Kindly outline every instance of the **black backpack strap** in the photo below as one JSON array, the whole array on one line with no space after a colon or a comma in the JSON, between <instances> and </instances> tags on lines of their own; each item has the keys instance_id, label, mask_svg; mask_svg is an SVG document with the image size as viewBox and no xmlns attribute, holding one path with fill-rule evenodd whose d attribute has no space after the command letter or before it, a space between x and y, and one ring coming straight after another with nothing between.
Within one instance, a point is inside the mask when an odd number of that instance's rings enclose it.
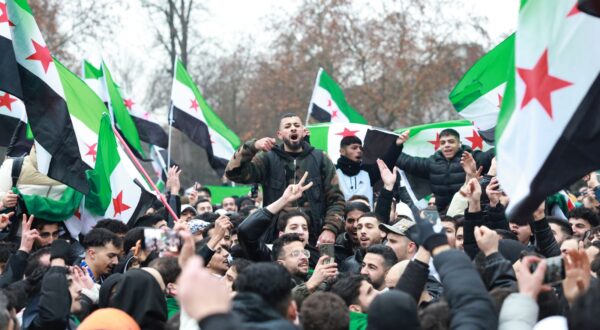
<instances>
[{"instance_id":1,"label":"black backpack strap","mask_svg":"<svg viewBox=\"0 0 600 330\"><path fill-rule=\"evenodd\" d=\"M13 158L12 168L11 172L12 182L12 187L16 187L17 186L17 182L19 178L24 160L24 156L19 157Z\"/></svg>"}]
</instances>

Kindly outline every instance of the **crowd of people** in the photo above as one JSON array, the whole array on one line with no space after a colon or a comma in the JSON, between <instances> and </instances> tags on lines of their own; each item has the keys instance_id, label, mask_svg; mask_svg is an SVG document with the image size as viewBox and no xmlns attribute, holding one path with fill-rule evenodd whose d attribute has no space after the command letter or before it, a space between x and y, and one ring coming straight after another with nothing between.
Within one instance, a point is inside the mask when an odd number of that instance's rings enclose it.
<instances>
[{"instance_id":1,"label":"crowd of people","mask_svg":"<svg viewBox=\"0 0 600 330\"><path fill-rule=\"evenodd\" d=\"M450 128L440 132L440 149L428 158L411 157L401 151L411 132L401 134L394 145L372 165L363 163L362 141L353 135L341 139L339 159L334 163L326 153L311 146L308 133L298 116L290 114L281 117L276 139L269 137L249 140L240 147L228 164L224 174L231 182L260 185L261 196L230 196L215 204L209 189L197 184L183 191L179 178L182 168L169 168L165 194L168 206L157 201L141 216L126 223L112 219L99 220L91 231L73 237L61 221L40 218L18 206L20 198L9 189L15 186L59 199L61 192L60 183L39 177L33 153L26 158L19 175L11 175L12 160L6 160L0 171L0 329L324 329L600 329L597 275L600 271L599 181L594 172L584 178L576 208L558 213L548 200L528 218L507 218L505 211L509 201L496 177L495 151L480 152L461 145L458 133ZM429 180L433 194L426 209L419 209L400 180L399 170ZM164 208L174 209L177 219Z\"/></svg>"}]
</instances>

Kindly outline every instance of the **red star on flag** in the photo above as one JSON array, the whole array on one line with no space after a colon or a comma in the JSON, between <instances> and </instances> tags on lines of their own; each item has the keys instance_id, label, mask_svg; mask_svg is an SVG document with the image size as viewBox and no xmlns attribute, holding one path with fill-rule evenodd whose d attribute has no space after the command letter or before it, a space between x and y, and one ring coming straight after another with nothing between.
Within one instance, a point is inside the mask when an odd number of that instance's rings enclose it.
<instances>
[{"instance_id":1,"label":"red star on flag","mask_svg":"<svg viewBox=\"0 0 600 330\"><path fill-rule=\"evenodd\" d=\"M95 143L91 145L87 145L86 143L86 146L88 149L87 153L84 155L88 156L88 155L93 157L93 161L95 162L96 161L97 153L96 146L97 148L97 143Z\"/></svg>"},{"instance_id":2,"label":"red star on flag","mask_svg":"<svg viewBox=\"0 0 600 330\"><path fill-rule=\"evenodd\" d=\"M539 60L532 69L517 68L518 73L526 86L525 94L521 104L521 110L532 100L536 98L551 119L553 116L551 98L551 93L559 89L572 85L572 83L558 78L549 74L548 61L548 50L546 49Z\"/></svg>"},{"instance_id":3,"label":"red star on flag","mask_svg":"<svg viewBox=\"0 0 600 330\"><path fill-rule=\"evenodd\" d=\"M113 203L114 210L114 214L113 217L115 217L125 211L131 208L131 206L124 204L122 200L123 198L123 191L122 191L116 196L117 197L112 199Z\"/></svg>"},{"instance_id":4,"label":"red star on flag","mask_svg":"<svg viewBox=\"0 0 600 330\"><path fill-rule=\"evenodd\" d=\"M483 148L483 140L480 135L475 131L477 130L473 130L473 136L469 137L467 137L465 138L471 142L471 149L476 150L474 149L479 148L481 151Z\"/></svg>"},{"instance_id":5,"label":"red star on flag","mask_svg":"<svg viewBox=\"0 0 600 330\"><path fill-rule=\"evenodd\" d=\"M6 4L4 2L0 2L0 23L7 23L9 22L6 8Z\"/></svg>"},{"instance_id":6,"label":"red star on flag","mask_svg":"<svg viewBox=\"0 0 600 330\"><path fill-rule=\"evenodd\" d=\"M501 108L503 96L500 94L496 95L498 96L498 103L497 107L500 108Z\"/></svg>"},{"instance_id":7,"label":"red star on flag","mask_svg":"<svg viewBox=\"0 0 600 330\"><path fill-rule=\"evenodd\" d=\"M439 149L440 145L440 136L439 132L436 132L436 140L428 141L430 143L434 145L434 149L437 151Z\"/></svg>"},{"instance_id":8,"label":"red star on flag","mask_svg":"<svg viewBox=\"0 0 600 330\"><path fill-rule=\"evenodd\" d=\"M334 118L337 118L338 116L338 112L337 110L333 110L332 112L332 116L330 117Z\"/></svg>"},{"instance_id":9,"label":"red star on flag","mask_svg":"<svg viewBox=\"0 0 600 330\"><path fill-rule=\"evenodd\" d=\"M330 99L328 99L327 104L328 107L332 107L332 100Z\"/></svg>"},{"instance_id":10,"label":"red star on flag","mask_svg":"<svg viewBox=\"0 0 600 330\"><path fill-rule=\"evenodd\" d=\"M81 215L80 208L79 208L75 211L74 215L77 219L81 220Z\"/></svg>"},{"instance_id":11,"label":"red star on flag","mask_svg":"<svg viewBox=\"0 0 600 330\"><path fill-rule=\"evenodd\" d=\"M12 111L12 103L16 102L17 100L16 98L12 98L10 94L6 93L4 95L0 97L0 108L4 107L8 108L9 111Z\"/></svg>"},{"instance_id":12,"label":"red star on flag","mask_svg":"<svg viewBox=\"0 0 600 330\"><path fill-rule=\"evenodd\" d=\"M132 106L135 104L132 99L125 99L124 101L124 105L128 108L127 109L131 111L132 110Z\"/></svg>"},{"instance_id":13,"label":"red star on flag","mask_svg":"<svg viewBox=\"0 0 600 330\"><path fill-rule=\"evenodd\" d=\"M196 99L192 99L191 102L190 109L194 109L197 113L199 107L198 103Z\"/></svg>"},{"instance_id":14,"label":"red star on flag","mask_svg":"<svg viewBox=\"0 0 600 330\"><path fill-rule=\"evenodd\" d=\"M32 43L35 49L35 52L25 59L30 60L36 60L40 61L44 69L44 72L47 73L48 68L52 62L53 61L51 55L47 46L43 46L37 43L36 41L32 40Z\"/></svg>"},{"instance_id":15,"label":"red star on flag","mask_svg":"<svg viewBox=\"0 0 600 330\"><path fill-rule=\"evenodd\" d=\"M571 9L566 17L568 17L576 15L580 13L582 13L581 12L578 7L578 1L575 1L575 3Z\"/></svg>"},{"instance_id":16,"label":"red star on flag","mask_svg":"<svg viewBox=\"0 0 600 330\"><path fill-rule=\"evenodd\" d=\"M356 136L356 132L357 133L360 131L358 130L350 130L346 128L342 131L343 132L335 133L335 135L339 135L343 137L347 137Z\"/></svg>"}]
</instances>

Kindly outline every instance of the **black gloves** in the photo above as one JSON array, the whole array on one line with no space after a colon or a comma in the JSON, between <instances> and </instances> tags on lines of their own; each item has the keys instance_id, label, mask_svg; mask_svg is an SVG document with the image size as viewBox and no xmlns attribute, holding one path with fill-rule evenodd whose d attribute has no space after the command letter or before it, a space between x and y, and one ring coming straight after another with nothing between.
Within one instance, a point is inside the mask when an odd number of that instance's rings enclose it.
<instances>
[{"instance_id":1,"label":"black gloves","mask_svg":"<svg viewBox=\"0 0 600 330\"><path fill-rule=\"evenodd\" d=\"M409 228L407 232L407 236L413 241L419 245L421 245L431 253L435 248L448 243L446 234L442 231L438 233L435 232L432 224L428 220L421 218L417 213L415 216L416 224Z\"/></svg>"}]
</instances>

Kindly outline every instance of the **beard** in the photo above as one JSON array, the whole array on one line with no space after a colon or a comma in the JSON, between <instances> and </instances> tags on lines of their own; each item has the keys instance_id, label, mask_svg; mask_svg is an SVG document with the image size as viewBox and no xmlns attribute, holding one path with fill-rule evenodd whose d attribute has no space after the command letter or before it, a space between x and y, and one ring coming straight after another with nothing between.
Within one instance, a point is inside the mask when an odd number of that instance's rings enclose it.
<instances>
[{"instance_id":1,"label":"beard","mask_svg":"<svg viewBox=\"0 0 600 330\"><path fill-rule=\"evenodd\" d=\"M293 151L298 151L302 148L301 145L301 139L299 139L296 141L292 141L292 140L288 138L284 138L283 141L285 146L289 149Z\"/></svg>"}]
</instances>

